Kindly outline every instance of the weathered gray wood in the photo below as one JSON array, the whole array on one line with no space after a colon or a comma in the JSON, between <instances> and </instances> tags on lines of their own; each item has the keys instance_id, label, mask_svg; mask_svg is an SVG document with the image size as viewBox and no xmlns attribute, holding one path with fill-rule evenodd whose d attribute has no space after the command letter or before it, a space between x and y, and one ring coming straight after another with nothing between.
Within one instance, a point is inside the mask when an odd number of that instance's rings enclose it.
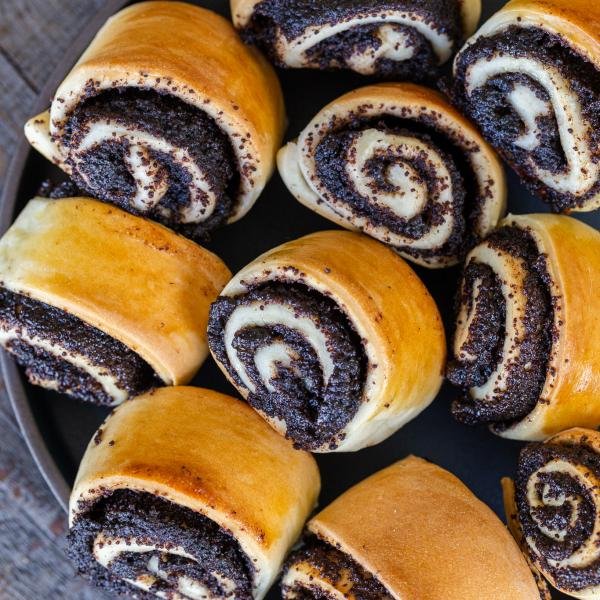
<instances>
[{"instance_id":1,"label":"weathered gray wood","mask_svg":"<svg viewBox=\"0 0 600 600\"><path fill-rule=\"evenodd\" d=\"M106 597L76 576L64 552L64 536L67 525L65 516L49 491L30 456L13 417L5 390L0 381L0 600L70 599L97 600ZM103 0L0 0L0 192L3 186L5 172L17 142L21 139L23 123L31 114L37 93L64 52L98 7L103 4Z\"/></svg>"},{"instance_id":2,"label":"weathered gray wood","mask_svg":"<svg viewBox=\"0 0 600 600\"><path fill-rule=\"evenodd\" d=\"M11 61L21 76L33 90L37 90L44 84L49 72L80 31L82 27L93 15L96 9L103 4L103 0L1 0L0 5L0 49Z\"/></svg>"}]
</instances>

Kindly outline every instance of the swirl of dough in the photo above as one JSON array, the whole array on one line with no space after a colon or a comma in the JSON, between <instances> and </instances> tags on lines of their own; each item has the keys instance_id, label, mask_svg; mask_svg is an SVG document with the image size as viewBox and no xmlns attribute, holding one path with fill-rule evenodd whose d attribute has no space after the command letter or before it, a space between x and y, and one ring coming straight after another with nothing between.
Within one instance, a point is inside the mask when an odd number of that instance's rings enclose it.
<instances>
[{"instance_id":1,"label":"swirl of dough","mask_svg":"<svg viewBox=\"0 0 600 600\"><path fill-rule=\"evenodd\" d=\"M58 88L49 110L27 122L25 133L32 145L66 172L85 193L162 223L197 241L222 224L240 219L253 205L272 173L283 126L283 103L280 87L270 64L244 45L229 22L212 12L182 2L140 2L117 13L103 26L82 57Z\"/></svg>"},{"instance_id":2,"label":"swirl of dough","mask_svg":"<svg viewBox=\"0 0 600 600\"><path fill-rule=\"evenodd\" d=\"M447 368L447 378L463 390L463 396L453 403L453 413L459 421L469 424L488 423L496 433L518 439L537 440L572 426L597 426L600 422L600 414L591 400L597 380L581 374L595 372L593 348L599 332L590 313L595 305L595 287L588 282L599 275L600 235L590 227L569 217L554 215L509 216L467 256L458 297L458 310L453 347L453 357ZM590 339L580 340L581 328L585 328Z\"/></svg>"},{"instance_id":3,"label":"swirl of dough","mask_svg":"<svg viewBox=\"0 0 600 600\"><path fill-rule=\"evenodd\" d=\"M514 486L508 481L503 481L505 492L509 491L508 507L512 509L518 526L517 534L525 551L537 569L559 590L575 598L596 599L600 597L600 436L597 431L577 428L556 435L543 443L530 444L522 450ZM514 505L509 494L514 491Z\"/></svg>"},{"instance_id":4,"label":"swirl of dough","mask_svg":"<svg viewBox=\"0 0 600 600\"><path fill-rule=\"evenodd\" d=\"M246 39L262 48L278 66L290 68L349 69L364 75L379 75L417 80L433 76L439 67L449 59L460 42L473 31L479 18L481 7L479 0L458 1L450 0L422 3L413 1L385 2L368 2L352 0L328 4L306 0L284 1L278 0L231 0L234 23L241 30Z\"/></svg>"},{"instance_id":5,"label":"swirl of dough","mask_svg":"<svg viewBox=\"0 0 600 600\"><path fill-rule=\"evenodd\" d=\"M410 84L384 84L360 89L339 98L323 109L301 133L297 141L288 143L278 154L279 171L287 186L299 201L323 216L349 229L358 229L389 245L404 257L426 267L437 268L457 264L473 245L495 227L505 208L505 183L501 165L494 153L473 127L438 94L432 90Z\"/></svg>"},{"instance_id":6,"label":"swirl of dough","mask_svg":"<svg viewBox=\"0 0 600 600\"><path fill-rule=\"evenodd\" d=\"M209 347L221 369L242 395L274 428L291 439L298 447L320 452L355 450L383 440L427 406L439 388L444 352L443 333L436 308L427 291L406 263L385 246L364 236L349 232L329 231L309 235L271 250L251 263L233 278L211 308L208 330ZM423 349L413 353L408 349L408 340Z\"/></svg>"},{"instance_id":7,"label":"swirl of dough","mask_svg":"<svg viewBox=\"0 0 600 600\"><path fill-rule=\"evenodd\" d=\"M557 212L588 211L600 207L600 124L597 107L600 100L600 37L596 30L582 36L597 19L594 14L584 17L588 10L597 11L597 5L576 1L568 4L560 0L544 3L533 0L513 0L487 22L467 43L455 60L455 93L458 103L473 120L477 122L486 137L513 167L528 186Z\"/></svg>"},{"instance_id":8,"label":"swirl of dough","mask_svg":"<svg viewBox=\"0 0 600 600\"><path fill-rule=\"evenodd\" d=\"M401 599L496 600L500 597L515 600L540 600L534 579L517 545L499 519L456 478L445 470L416 457L411 456L369 476L342 494L307 523L304 545L290 555L284 568L282 583L283 597L287 600L306 600L313 597L322 600L382 600Z\"/></svg>"},{"instance_id":9,"label":"swirl of dough","mask_svg":"<svg viewBox=\"0 0 600 600\"><path fill-rule=\"evenodd\" d=\"M308 453L297 451L245 404L235 399L206 389L174 386L155 390L122 404L106 419L90 442L81 463L70 501L69 555L81 575L114 595L181 600L261 600L276 579L286 554L294 543L316 501L320 485L317 464Z\"/></svg>"}]
</instances>

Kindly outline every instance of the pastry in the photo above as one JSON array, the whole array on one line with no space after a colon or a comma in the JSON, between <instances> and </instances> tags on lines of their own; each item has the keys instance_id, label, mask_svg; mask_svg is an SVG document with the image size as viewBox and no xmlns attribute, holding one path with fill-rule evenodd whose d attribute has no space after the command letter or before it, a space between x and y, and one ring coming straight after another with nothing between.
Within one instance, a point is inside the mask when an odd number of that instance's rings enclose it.
<instances>
[{"instance_id":1,"label":"pastry","mask_svg":"<svg viewBox=\"0 0 600 600\"><path fill-rule=\"evenodd\" d=\"M503 479L507 516L517 540L531 563L560 591L570 596L587 600L600 599L600 432L588 429L574 428L561 433L541 443L528 444L521 452L515 481Z\"/></svg>"},{"instance_id":2,"label":"pastry","mask_svg":"<svg viewBox=\"0 0 600 600\"><path fill-rule=\"evenodd\" d=\"M33 146L72 177L78 186L94 197L115 204L135 214L148 216L196 240L219 225L240 219L252 206L272 173L283 130L284 114L281 90L273 70L259 54L243 44L232 27L222 16L184 2L136 2L109 19L57 90L49 110L28 121L24 131Z\"/></svg>"},{"instance_id":3,"label":"pastry","mask_svg":"<svg viewBox=\"0 0 600 600\"><path fill-rule=\"evenodd\" d=\"M24 368L31 383L98 404L113 406L152 387L186 383L191 379L208 354L205 332L209 306L230 277L230 272L218 257L192 242L157 224L98 201L84 198L52 200L38 198L30 201L15 222L0 240L0 343Z\"/></svg>"},{"instance_id":4,"label":"pastry","mask_svg":"<svg viewBox=\"0 0 600 600\"><path fill-rule=\"evenodd\" d=\"M527 564L509 533L490 509L476 498L465 485L449 472L420 458L409 457L373 475L351 488L308 522L305 546L292 554L286 563L282 580L283 597L288 600L308 598L362 600L372 599L459 600L540 600L537 587Z\"/></svg>"},{"instance_id":5,"label":"pastry","mask_svg":"<svg viewBox=\"0 0 600 600\"><path fill-rule=\"evenodd\" d=\"M479 126L488 140L515 170L526 185L556 212L588 211L600 208L600 23L600 2L584 0L511 0L471 38L457 56L454 65L454 95L458 104Z\"/></svg>"},{"instance_id":6,"label":"pastry","mask_svg":"<svg viewBox=\"0 0 600 600\"><path fill-rule=\"evenodd\" d=\"M433 77L439 73L440 66L448 60L463 40L474 31L479 20L481 9L481 0L346 0L335 2L325 2L318 0L231 0L231 9L234 23L246 40L261 47L277 66L292 68L334 69L349 69L364 75L376 75L398 79L420 80Z\"/></svg>"},{"instance_id":7,"label":"pastry","mask_svg":"<svg viewBox=\"0 0 600 600\"><path fill-rule=\"evenodd\" d=\"M358 229L389 245L404 257L423 266L434 268L449 266L461 262L467 250L494 228L505 211L506 194L504 175L499 159L473 126L437 92L421 86L394 83L370 86L353 91L335 100L318 113L294 141L287 144L278 154L278 167L284 182L299 201L326 218L348 229Z\"/></svg>"},{"instance_id":8,"label":"pastry","mask_svg":"<svg viewBox=\"0 0 600 600\"><path fill-rule=\"evenodd\" d=\"M297 538L316 501L320 484L317 466L310 454L294 450L291 444L272 431L247 405L233 398L205 389L186 387L161 388L124 403L111 414L90 442L80 465L70 501L68 550L80 573L112 593L126 593L138 598L157 597L196 600L233 598L243 600L262 598L277 576L286 553Z\"/></svg>"},{"instance_id":9,"label":"pastry","mask_svg":"<svg viewBox=\"0 0 600 600\"><path fill-rule=\"evenodd\" d=\"M507 216L498 229L467 256L458 301L459 306L452 359L446 372L451 382L463 389L463 395L453 405L453 414L461 421L469 424L488 423L495 433L512 439L539 440L573 426L596 427L600 425L600 403L597 398L600 387L600 322L597 311L600 276L600 232L568 216L542 214Z\"/></svg>"},{"instance_id":10,"label":"pastry","mask_svg":"<svg viewBox=\"0 0 600 600\"><path fill-rule=\"evenodd\" d=\"M421 281L404 261L384 245L360 234L340 231L326 231L312 234L284 244L262 255L235 275L211 307L208 330L209 347L220 368L243 397L278 431L293 440L297 447L317 452L357 450L385 439L424 409L435 397L441 384L445 358L444 332L436 305Z\"/></svg>"}]
</instances>

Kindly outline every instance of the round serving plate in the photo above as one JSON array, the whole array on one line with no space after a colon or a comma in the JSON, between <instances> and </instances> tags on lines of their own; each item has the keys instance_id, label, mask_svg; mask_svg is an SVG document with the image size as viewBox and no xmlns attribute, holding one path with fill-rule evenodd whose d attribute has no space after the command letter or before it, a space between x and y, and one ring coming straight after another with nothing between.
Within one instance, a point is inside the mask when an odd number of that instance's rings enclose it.
<instances>
[{"instance_id":1,"label":"round serving plate","mask_svg":"<svg viewBox=\"0 0 600 600\"><path fill-rule=\"evenodd\" d=\"M450 415L450 404L456 392L446 383L432 405L393 436L377 446L354 453L317 455L323 483L320 505L324 506L349 487L374 472L410 454L421 456L453 472L503 519L500 477L514 473L521 444L495 437L485 427L471 428L457 424ZM81 403L64 396L29 385L21 371L7 354L2 352L0 358L6 386L18 421L29 448L50 488L65 509L79 463L89 440L109 410ZM255 206L244 219L217 231L205 245L220 256L234 273L267 249L314 231L336 228L332 224L295 202L276 172ZM303 70L278 71L285 96L289 124L286 137L293 138L323 106L343 93L371 82L368 78L345 72L328 73ZM61 181L64 177L60 171L28 146L23 138L8 171L0 212L2 232L6 229L45 179ZM129 3L123 0L108 0L87 27L81 32L45 86L33 110L34 114L48 107L54 91L107 17ZM433 271L415 267L439 305L448 333L452 330L453 299L459 276L459 268ZM507 167L509 193L508 202L509 211L515 213L548 212L546 205L530 195ZM227 382L210 357L192 383L234 395L235 391ZM228 0L208 0L195 2L229 17ZM486 19L504 4L504 0L484 0L482 19ZM600 229L600 213L577 213L576 217ZM553 598L568 598L555 592ZM276 590L269 597L277 598Z\"/></svg>"}]
</instances>

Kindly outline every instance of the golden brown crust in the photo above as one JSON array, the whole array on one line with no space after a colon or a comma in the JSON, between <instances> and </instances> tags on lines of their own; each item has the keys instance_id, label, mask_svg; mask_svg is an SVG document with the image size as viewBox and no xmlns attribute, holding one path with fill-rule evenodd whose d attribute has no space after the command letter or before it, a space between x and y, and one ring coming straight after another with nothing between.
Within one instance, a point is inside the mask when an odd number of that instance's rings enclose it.
<instances>
[{"instance_id":1,"label":"golden brown crust","mask_svg":"<svg viewBox=\"0 0 600 600\"><path fill-rule=\"evenodd\" d=\"M371 476L346 492L310 521L307 527L320 538L335 545L379 579L398 600L497 600L501 598L539 600L539 594L533 577L524 558L507 530L489 508L481 502L452 474L419 458L409 457Z\"/></svg>"},{"instance_id":2,"label":"golden brown crust","mask_svg":"<svg viewBox=\"0 0 600 600\"><path fill-rule=\"evenodd\" d=\"M258 570L255 586L256 596L261 598L276 576L285 554L296 539L318 496L320 481L316 463L310 454L294 450L291 444L272 431L247 405L231 397L204 389L188 387L161 388L127 402L118 407L101 427L101 434L90 442L80 466L70 503L71 523L84 506L80 501L93 501L105 492L122 488L149 492L206 515L222 527L231 531Z\"/></svg>"},{"instance_id":3,"label":"golden brown crust","mask_svg":"<svg viewBox=\"0 0 600 600\"><path fill-rule=\"evenodd\" d=\"M459 0L461 10L463 26L463 36L466 37L471 35L476 29L480 19L482 7L481 4L481 0Z\"/></svg>"},{"instance_id":4,"label":"golden brown crust","mask_svg":"<svg viewBox=\"0 0 600 600\"><path fill-rule=\"evenodd\" d=\"M0 242L0 279L4 287L18 293L22 293L72 314L119 340L146 360L166 384L185 383L191 379L208 353L206 331L209 306L230 277L230 272L218 257L201 247L157 224L92 199L78 198L52 200L32 199Z\"/></svg>"},{"instance_id":5,"label":"golden brown crust","mask_svg":"<svg viewBox=\"0 0 600 600\"><path fill-rule=\"evenodd\" d=\"M363 341L368 363L362 406L344 430L345 436L337 451L355 450L380 442L430 404L440 388L445 360L445 336L440 316L434 301L414 271L389 248L363 235L341 231L322 231L284 244L265 253L236 274L223 291L222 295L235 296L245 292L253 286L277 279L290 282L299 282L331 297L345 313ZM247 397L248 389L236 385L242 396ZM282 425L271 418L272 425L282 431ZM225 374L235 386L224 365L220 364ZM319 451L328 451L330 447L326 446Z\"/></svg>"},{"instance_id":6,"label":"golden brown crust","mask_svg":"<svg viewBox=\"0 0 600 600\"><path fill-rule=\"evenodd\" d=\"M596 65L600 67L600 3L587 0L511 0L497 13L480 28L473 38L483 35L490 35L505 28L510 25L518 25L522 27L532 26L539 26L559 35L564 38Z\"/></svg>"},{"instance_id":7,"label":"golden brown crust","mask_svg":"<svg viewBox=\"0 0 600 600\"><path fill-rule=\"evenodd\" d=\"M528 440L539 440L574 426L597 428L600 424L600 353L600 321L597 312L600 277L600 233L591 227L571 217L546 214L510 215L501 223L525 229L533 236L541 254L545 256L550 282L554 313L554 341L541 398L533 411L517 424L500 433L505 437Z\"/></svg>"},{"instance_id":8,"label":"golden brown crust","mask_svg":"<svg viewBox=\"0 0 600 600\"><path fill-rule=\"evenodd\" d=\"M474 226L475 234L480 238L485 236L494 228L505 213L506 207L506 181L501 161L492 148L484 139L473 124L452 106L442 94L424 86L408 83L382 83L356 89L336 99L323 108L304 129L297 140L290 142L278 152L278 170L289 189L299 201L322 216L347 229L359 229L381 241L392 243L394 238L390 232L366 219L350 218L340 208L338 204L329 202L322 188L317 187L319 178L314 169L315 163L314 155L320 139L331 129L331 123L335 123L337 129L342 124L357 117L372 119L388 115L416 123L424 122L463 153L476 178L474 186L479 189L480 211ZM398 253L408 260L429 268L439 268L457 264L460 258L455 254L420 254L414 250L423 247L418 238L413 248L409 243L397 249ZM434 242L431 250L436 251Z\"/></svg>"},{"instance_id":9,"label":"golden brown crust","mask_svg":"<svg viewBox=\"0 0 600 600\"><path fill-rule=\"evenodd\" d=\"M109 19L57 90L51 109L50 134L59 138L69 114L90 92L117 86L150 88L182 99L209 114L232 139L232 146L238 158L241 181L240 197L230 220L236 220L245 214L261 192L273 170L284 127L284 107L279 83L271 67L259 53L243 44L229 22L211 11L182 2L139 2L124 9ZM47 149L43 131L37 130L34 121L40 117L32 120L26 130L31 141L40 150Z\"/></svg>"}]
</instances>

